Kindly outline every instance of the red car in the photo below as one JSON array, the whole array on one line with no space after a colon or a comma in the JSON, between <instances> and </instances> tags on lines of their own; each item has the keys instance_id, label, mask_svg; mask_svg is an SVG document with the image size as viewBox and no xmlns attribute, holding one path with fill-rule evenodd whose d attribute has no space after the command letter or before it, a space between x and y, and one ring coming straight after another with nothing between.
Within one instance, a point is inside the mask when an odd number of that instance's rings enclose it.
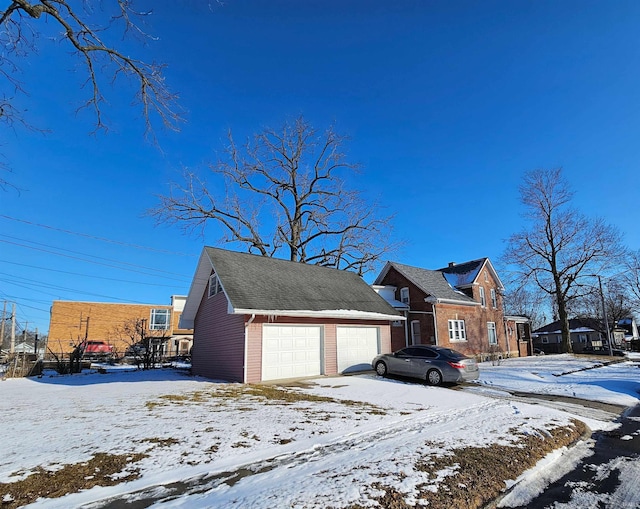
<instances>
[{"instance_id":1,"label":"red car","mask_svg":"<svg viewBox=\"0 0 640 509\"><path fill-rule=\"evenodd\" d=\"M85 356L107 356L112 354L113 346L106 343L102 341L88 341L81 343L80 348L82 349Z\"/></svg>"}]
</instances>

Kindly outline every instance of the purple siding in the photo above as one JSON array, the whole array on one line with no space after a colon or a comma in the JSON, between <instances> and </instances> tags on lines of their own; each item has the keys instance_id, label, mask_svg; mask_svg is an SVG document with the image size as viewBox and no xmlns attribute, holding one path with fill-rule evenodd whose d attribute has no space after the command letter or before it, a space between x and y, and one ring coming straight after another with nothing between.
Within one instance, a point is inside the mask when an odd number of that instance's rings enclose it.
<instances>
[{"instance_id":1,"label":"purple siding","mask_svg":"<svg viewBox=\"0 0 640 509\"><path fill-rule=\"evenodd\" d=\"M244 315L231 315L227 313L227 301L223 292L209 298L206 291L195 318L194 337L192 355L192 371L195 375L235 382L244 382L244 352L245 338Z\"/></svg>"}]
</instances>

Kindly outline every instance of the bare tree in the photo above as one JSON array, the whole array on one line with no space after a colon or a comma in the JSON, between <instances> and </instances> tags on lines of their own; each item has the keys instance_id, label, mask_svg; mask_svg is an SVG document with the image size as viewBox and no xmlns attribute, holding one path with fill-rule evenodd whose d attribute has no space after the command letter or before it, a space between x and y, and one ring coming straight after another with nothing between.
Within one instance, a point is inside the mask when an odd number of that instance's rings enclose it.
<instances>
[{"instance_id":1,"label":"bare tree","mask_svg":"<svg viewBox=\"0 0 640 509\"><path fill-rule=\"evenodd\" d=\"M607 271L621 256L620 233L600 219L588 219L570 206L573 194L560 169L538 169L525 174L520 190L521 200L526 210L525 217L529 222L529 228L510 236L503 258L506 262L514 267L517 278L521 285L533 284L553 299L561 325L564 351L572 352L569 330L568 314L571 301L584 293L583 281L585 277Z\"/></svg>"},{"instance_id":2,"label":"bare tree","mask_svg":"<svg viewBox=\"0 0 640 509\"><path fill-rule=\"evenodd\" d=\"M90 108L94 113L96 130L108 128L103 119L102 107L105 101L102 90L107 83L111 84L120 77L130 78L135 84L136 98L141 107L147 133L152 133L152 119L157 116L164 125L176 129L181 118L176 105L176 96L167 89L162 72L164 66L154 62L150 63L130 57L112 43L119 33L139 38L143 43L151 38L142 28L142 21L152 13L137 11L134 6L136 0L110 0L106 2L91 1L75 2L68 0L12 0L0 13L0 40L3 50L0 54L0 79L4 80L5 90L0 99L0 121L9 126L17 124L29 125L15 105L15 95L27 93L27 87L19 80L20 60L36 52L42 41L61 43L79 59L85 71L85 85L89 92L81 107ZM8 183L0 179L0 186Z\"/></svg>"},{"instance_id":3,"label":"bare tree","mask_svg":"<svg viewBox=\"0 0 640 509\"><path fill-rule=\"evenodd\" d=\"M626 254L624 262L624 270L621 276L622 283L629 293L631 307L636 313L640 313L640 249Z\"/></svg>"},{"instance_id":4,"label":"bare tree","mask_svg":"<svg viewBox=\"0 0 640 509\"><path fill-rule=\"evenodd\" d=\"M249 252L272 257L280 256L294 261L351 270L361 274L373 269L382 256L396 247L390 242L391 218L380 216L378 204L365 201L359 191L347 188L342 175L354 173L358 166L347 161L342 149L345 139L330 128L321 134L301 117L284 125L280 130L264 129L242 146L237 146L230 131L224 159L210 167L213 179L209 182L192 172L185 172L185 185L173 184L169 196L160 196L160 205L151 212L158 220L181 224L186 231L205 226L210 220L225 232L221 242L242 244Z\"/></svg>"},{"instance_id":5,"label":"bare tree","mask_svg":"<svg viewBox=\"0 0 640 509\"><path fill-rule=\"evenodd\" d=\"M515 283L508 285L503 297L505 315L516 315L528 317L530 321L531 329L535 330L545 325L546 317L543 310L544 306L543 302L546 296L536 287L531 287L521 286Z\"/></svg>"},{"instance_id":6,"label":"bare tree","mask_svg":"<svg viewBox=\"0 0 640 509\"><path fill-rule=\"evenodd\" d=\"M150 331L147 327L147 319L137 319L127 320L115 328L115 334L126 343L127 347L125 354L133 359L137 366L145 370L152 369L155 367L157 362L161 361L161 353L162 345L168 340L168 336L164 336L164 331ZM153 332L157 332L156 336Z\"/></svg>"},{"instance_id":7,"label":"bare tree","mask_svg":"<svg viewBox=\"0 0 640 509\"><path fill-rule=\"evenodd\" d=\"M591 291L575 299L572 303L571 307L572 315L586 319L594 319L598 331L605 336L607 335L607 329L611 332L621 319L629 317L633 315L630 298L628 294L627 287L621 278L609 278L603 286L603 294L601 294L598 286L592 286ZM606 310L607 324L604 324L603 301Z\"/></svg>"}]
</instances>

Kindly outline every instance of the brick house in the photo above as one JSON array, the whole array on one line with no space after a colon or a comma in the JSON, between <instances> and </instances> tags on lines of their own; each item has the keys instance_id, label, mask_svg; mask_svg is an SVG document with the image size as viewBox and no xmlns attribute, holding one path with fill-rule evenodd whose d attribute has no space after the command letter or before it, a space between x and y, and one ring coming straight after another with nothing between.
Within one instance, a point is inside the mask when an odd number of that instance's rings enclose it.
<instances>
[{"instance_id":1,"label":"brick house","mask_svg":"<svg viewBox=\"0 0 640 509\"><path fill-rule=\"evenodd\" d=\"M160 356L171 356L188 354L191 347L193 330L179 328L179 320L187 297L174 295L171 299L171 304L163 305L72 301L54 300L51 309L47 348L57 354L69 355L76 345L83 341L103 341L112 346L118 355L122 355L132 342L123 329L125 324L143 319L148 337L156 338Z\"/></svg>"},{"instance_id":2,"label":"brick house","mask_svg":"<svg viewBox=\"0 0 640 509\"><path fill-rule=\"evenodd\" d=\"M405 319L355 273L261 256L206 247L201 254L181 319L181 326L194 329L194 341L192 353L192 373L209 378L248 383L305 376L329 375L370 368L371 361L377 354L391 352L390 322Z\"/></svg>"},{"instance_id":3,"label":"brick house","mask_svg":"<svg viewBox=\"0 0 640 509\"><path fill-rule=\"evenodd\" d=\"M502 298L504 287L488 257L459 264L451 263L446 267L436 270L429 270L389 261L374 282L374 288L406 316L406 321L392 324L392 347L394 351L412 344L433 344L452 348L468 355L476 356L483 359L497 353L503 356L519 356L519 340L517 334L508 334L503 313Z\"/></svg>"}]
</instances>

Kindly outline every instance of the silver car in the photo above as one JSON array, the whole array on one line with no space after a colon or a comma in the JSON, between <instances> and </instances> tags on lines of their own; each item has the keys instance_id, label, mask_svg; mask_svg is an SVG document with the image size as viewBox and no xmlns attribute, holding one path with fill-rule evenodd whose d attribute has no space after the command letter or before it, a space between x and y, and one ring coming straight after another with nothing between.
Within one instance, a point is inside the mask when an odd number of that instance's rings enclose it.
<instances>
[{"instance_id":1,"label":"silver car","mask_svg":"<svg viewBox=\"0 0 640 509\"><path fill-rule=\"evenodd\" d=\"M396 375L417 378L424 380L430 385L440 385L444 383L455 383L476 380L479 376L479 369L476 361L452 349L437 346L421 345L414 345L389 354L383 354L376 356L372 362L372 366L379 376Z\"/></svg>"}]
</instances>

